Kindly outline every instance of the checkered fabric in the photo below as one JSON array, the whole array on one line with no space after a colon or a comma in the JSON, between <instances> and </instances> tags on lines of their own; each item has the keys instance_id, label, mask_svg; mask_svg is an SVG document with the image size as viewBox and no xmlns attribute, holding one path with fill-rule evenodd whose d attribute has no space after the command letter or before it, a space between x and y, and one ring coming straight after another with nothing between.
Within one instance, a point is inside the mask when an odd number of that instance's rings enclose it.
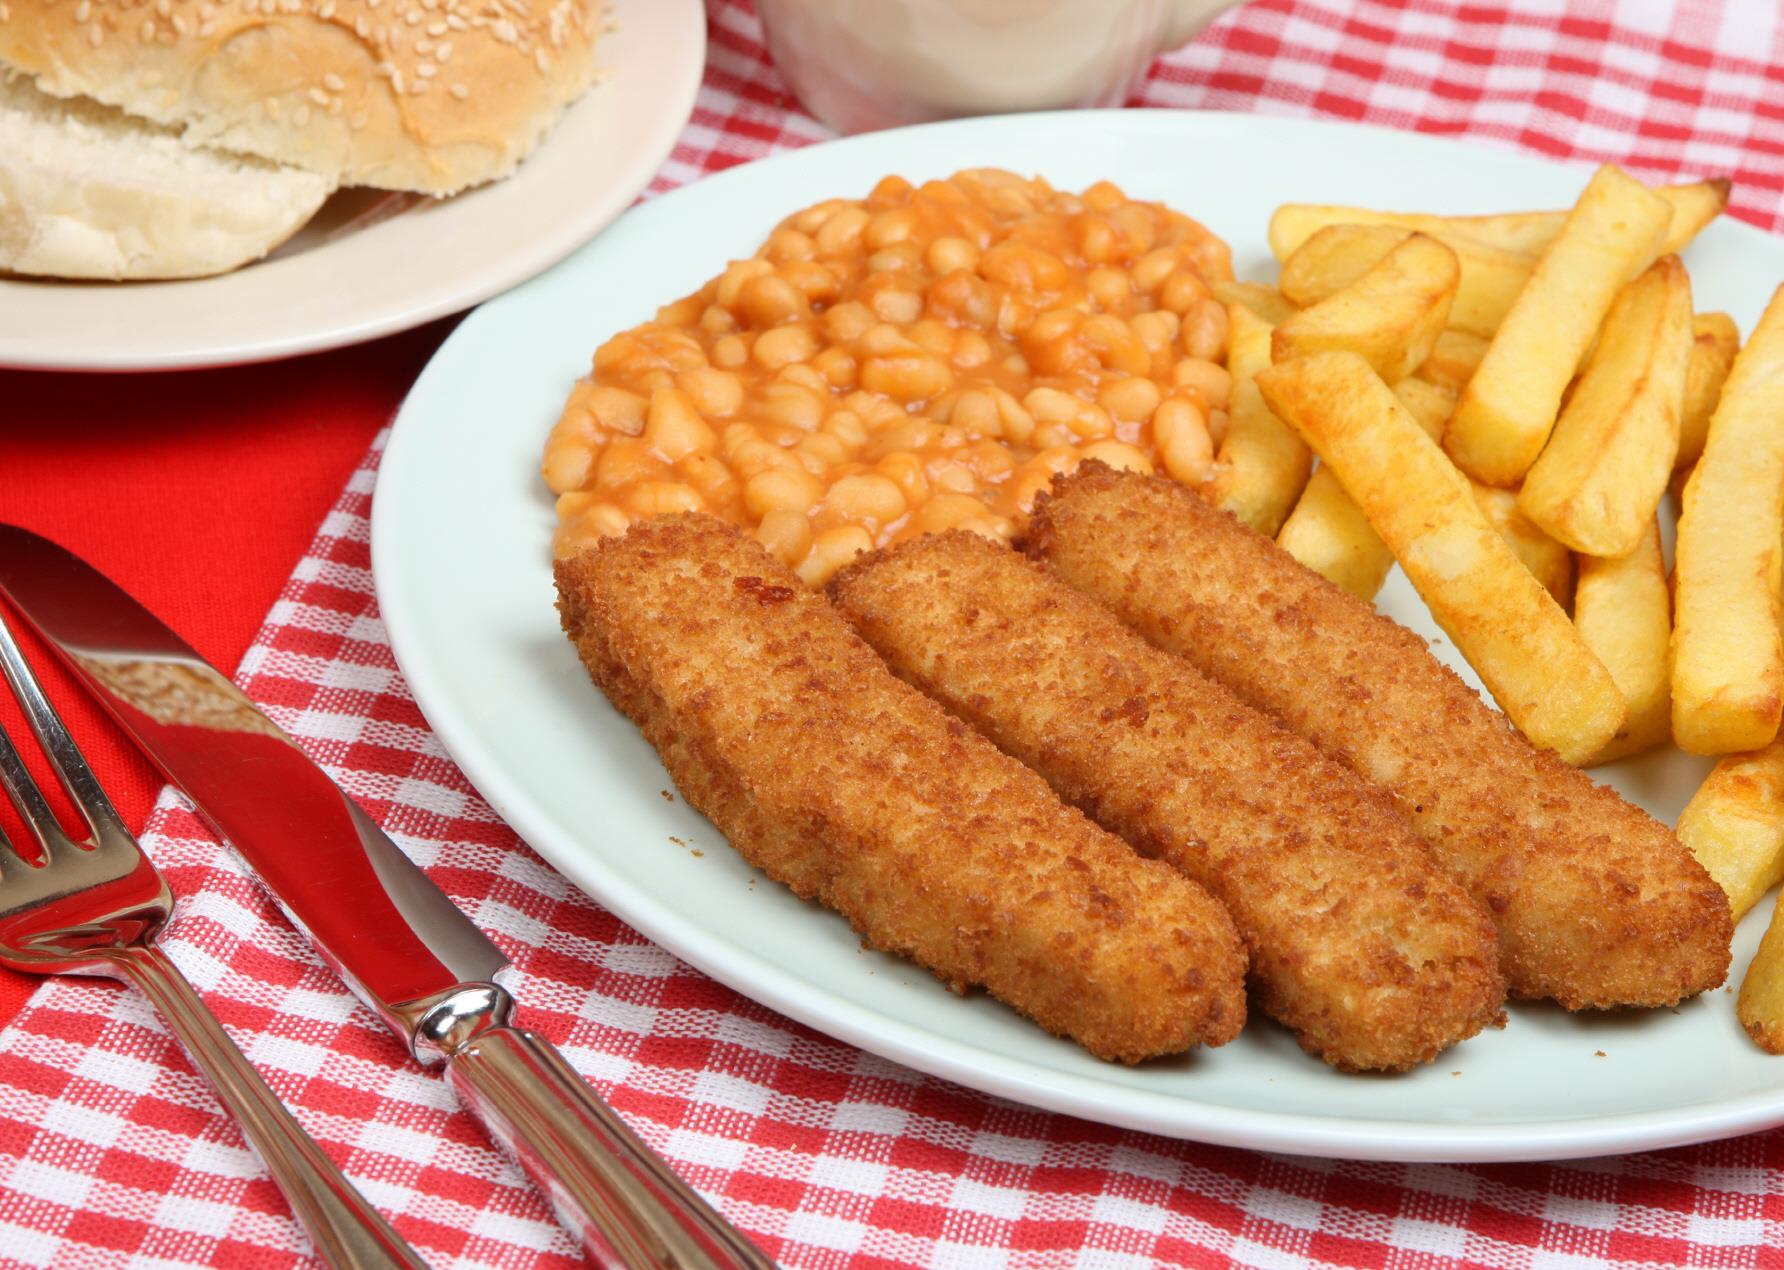
<instances>
[{"instance_id":1,"label":"checkered fabric","mask_svg":"<svg viewBox=\"0 0 1784 1270\"><path fill-rule=\"evenodd\" d=\"M1784 1132L1644 1156L1546 1166L1436 1167L1294 1159L1175 1142L1034 1111L930 1079L798 1027L683 966L572 889L497 820L443 753L398 676L371 590L367 516L379 454L375 447L328 517L240 671L241 684L356 796L516 962L528 1023L550 1036L646 1140L779 1262L788 1266L1593 1266L1615 1264L1784 1267ZM1784 227L1784 20L1772 0L1519 0L1511 5L1440 0L1258 0L1154 68L1140 102L1366 120L1558 155L1616 159L1651 179L1714 171L1735 175L1737 213L1772 229ZM139 995L101 982L50 980L0 1038L0 1263L41 1267L303 1265L302 1238L270 1184ZM537 1268L573 1263L575 1250L522 1177L336 981L176 798L164 794L143 838L184 900L169 949L300 1119L431 1263ZM655 191L825 135L785 95L748 6L714 0L706 87Z\"/></svg>"}]
</instances>

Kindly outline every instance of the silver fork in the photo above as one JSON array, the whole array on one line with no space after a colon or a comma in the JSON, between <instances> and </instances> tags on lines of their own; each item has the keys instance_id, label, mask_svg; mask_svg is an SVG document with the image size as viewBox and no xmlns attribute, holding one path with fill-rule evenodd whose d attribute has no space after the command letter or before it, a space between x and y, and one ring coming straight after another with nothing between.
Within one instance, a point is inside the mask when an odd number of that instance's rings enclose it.
<instances>
[{"instance_id":1,"label":"silver fork","mask_svg":"<svg viewBox=\"0 0 1784 1270\"><path fill-rule=\"evenodd\" d=\"M40 847L41 862L28 861L0 829L0 964L22 972L102 975L128 981L147 995L240 1127L312 1238L318 1255L336 1267L410 1267L425 1270L417 1255L354 1188L285 1108L203 1003L195 990L156 941L173 907L170 889L115 811L33 674L4 618L0 614L0 672L11 686L48 761L85 820L90 835L79 843L64 833L6 731L0 727L0 783Z\"/></svg>"}]
</instances>

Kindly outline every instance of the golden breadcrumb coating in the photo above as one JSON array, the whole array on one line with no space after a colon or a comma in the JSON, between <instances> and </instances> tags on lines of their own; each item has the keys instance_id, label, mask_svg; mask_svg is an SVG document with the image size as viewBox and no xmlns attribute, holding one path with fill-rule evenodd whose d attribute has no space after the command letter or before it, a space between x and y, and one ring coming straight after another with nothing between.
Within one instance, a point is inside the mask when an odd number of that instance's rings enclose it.
<instances>
[{"instance_id":1,"label":"golden breadcrumb coating","mask_svg":"<svg viewBox=\"0 0 1784 1270\"><path fill-rule=\"evenodd\" d=\"M817 899L846 917L870 945L918 961L958 992L975 985L1101 1058L1129 1062L1231 1040L1245 1020L1243 947L1224 909L1206 892L1161 863L1145 860L1059 800L1039 778L890 673L833 608L740 529L696 513L646 521L556 565L561 620L594 680L654 745L688 803L709 817L746 859L803 897Z\"/></svg>"},{"instance_id":2,"label":"golden breadcrumb coating","mask_svg":"<svg viewBox=\"0 0 1784 1270\"><path fill-rule=\"evenodd\" d=\"M1292 1029L1306 1050L1345 1070L1405 1070L1496 1020L1504 997L1493 925L1481 907L1441 871L1392 799L1177 657L1150 646L1109 612L1006 548L969 532L919 538L856 563L831 582L831 598L893 669L1047 778L1060 795L1141 850L1178 868L1225 903L1247 945L1257 1006Z\"/></svg>"},{"instance_id":3,"label":"golden breadcrumb coating","mask_svg":"<svg viewBox=\"0 0 1784 1270\"><path fill-rule=\"evenodd\" d=\"M1273 543L1174 484L1086 465L1038 501L1027 548L1069 584L1106 605L1153 643L1176 653L1397 797L1442 866L1488 908L1498 926L1503 970L1513 996L1553 999L1569 1009L1670 1005L1722 983L1727 973L1732 926L1727 899L1666 826L1551 754L1534 748L1407 630L1296 562Z\"/></svg>"}]
</instances>

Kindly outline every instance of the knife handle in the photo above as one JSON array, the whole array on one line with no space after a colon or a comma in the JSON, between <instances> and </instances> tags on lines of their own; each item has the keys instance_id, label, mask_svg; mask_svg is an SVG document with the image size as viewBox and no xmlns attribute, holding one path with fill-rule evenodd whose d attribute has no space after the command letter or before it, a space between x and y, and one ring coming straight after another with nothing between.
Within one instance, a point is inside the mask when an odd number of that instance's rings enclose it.
<instances>
[{"instance_id":1,"label":"knife handle","mask_svg":"<svg viewBox=\"0 0 1784 1270\"><path fill-rule=\"evenodd\" d=\"M464 1104L523 1168L550 1201L560 1220L581 1238L585 1255L594 1264L631 1270L693 1270L697 1268L773 1270L773 1265L640 1141L542 1036L509 1025L482 1031L449 1056L446 1074Z\"/></svg>"}]
</instances>

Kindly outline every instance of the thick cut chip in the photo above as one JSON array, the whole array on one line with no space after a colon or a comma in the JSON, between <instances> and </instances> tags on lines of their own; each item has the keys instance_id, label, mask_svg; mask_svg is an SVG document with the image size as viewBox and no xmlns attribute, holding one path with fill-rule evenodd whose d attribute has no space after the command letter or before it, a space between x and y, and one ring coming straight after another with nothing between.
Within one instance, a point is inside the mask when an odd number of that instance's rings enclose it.
<instances>
[{"instance_id":1,"label":"thick cut chip","mask_svg":"<svg viewBox=\"0 0 1784 1270\"><path fill-rule=\"evenodd\" d=\"M1367 364L1353 354L1335 352L1278 364L1258 376L1259 387L1276 414L1297 428L1363 510L1442 626L1507 714L1532 743L1576 764L1591 758L1623 725L1627 711L1614 681L1556 603L1479 511L1470 487Z\"/></svg>"},{"instance_id":2,"label":"thick cut chip","mask_svg":"<svg viewBox=\"0 0 1784 1270\"><path fill-rule=\"evenodd\" d=\"M1393 565L1393 555L1328 467L1316 470L1276 540L1295 559L1351 593L1369 601L1376 595ZM1439 438L1455 399L1454 392L1411 376L1395 386L1395 392L1419 426L1434 440Z\"/></svg>"},{"instance_id":3,"label":"thick cut chip","mask_svg":"<svg viewBox=\"0 0 1784 1270\"><path fill-rule=\"evenodd\" d=\"M1345 350L1362 356L1383 378L1394 382L1414 372L1430 355L1440 333L1444 330L1460 276L1456 254L1438 240L1416 233L1391 250L1354 282L1277 326L1272 337L1273 357L1278 362L1313 353Z\"/></svg>"},{"instance_id":4,"label":"thick cut chip","mask_svg":"<svg viewBox=\"0 0 1784 1270\"><path fill-rule=\"evenodd\" d=\"M1542 530L1519 507L1517 493L1470 480L1470 484L1478 507L1524 565L1563 608L1568 604L1574 576L1573 553Z\"/></svg>"},{"instance_id":5,"label":"thick cut chip","mask_svg":"<svg viewBox=\"0 0 1784 1270\"><path fill-rule=\"evenodd\" d=\"M1609 164L1594 176L1497 332L1479 366L1463 390L1444 443L1452 459L1467 473L1486 483L1511 487L1524 476L1549 439L1564 393L1620 287L1649 266L1658 255L1672 214L1670 203Z\"/></svg>"},{"instance_id":6,"label":"thick cut chip","mask_svg":"<svg viewBox=\"0 0 1784 1270\"><path fill-rule=\"evenodd\" d=\"M1675 468L1686 468L1695 463L1701 454L1711 418L1740 345L1739 330L1727 313L1711 312L1696 315L1693 321L1693 343L1687 374L1678 453L1675 459Z\"/></svg>"},{"instance_id":7,"label":"thick cut chip","mask_svg":"<svg viewBox=\"0 0 1784 1270\"><path fill-rule=\"evenodd\" d=\"M1243 306L1265 322L1273 325L1286 320L1296 311L1295 306L1286 299L1279 289L1256 283L1215 279L1209 283L1210 294L1221 303L1230 306Z\"/></svg>"},{"instance_id":8,"label":"thick cut chip","mask_svg":"<svg viewBox=\"0 0 1784 1270\"><path fill-rule=\"evenodd\" d=\"M1710 424L1704 450L1685 487L1676 551L1676 614L1673 638L1673 735L1679 746L1695 754L1718 754L1761 749L1777 736L1784 690L1784 651L1779 632L1779 547L1784 524L1784 287L1780 287L1733 365Z\"/></svg>"},{"instance_id":9,"label":"thick cut chip","mask_svg":"<svg viewBox=\"0 0 1784 1270\"><path fill-rule=\"evenodd\" d=\"M1574 597L1574 622L1585 641L1610 672L1624 698L1629 717L1622 731L1592 760L1598 764L1641 752L1670 740L1670 698L1669 645L1671 630L1671 603L1657 519L1652 518L1637 548L1622 559L1579 558L1579 575Z\"/></svg>"},{"instance_id":10,"label":"thick cut chip","mask_svg":"<svg viewBox=\"0 0 1784 1270\"><path fill-rule=\"evenodd\" d=\"M1414 232L1393 226L1341 224L1324 227L1302 244L1283 264L1279 281L1280 290L1293 304L1305 306L1316 304L1357 280ZM1529 279L1537 258L1476 242L1456 233L1431 234L1455 252L1461 271L1449 318L1451 327L1482 337L1491 337Z\"/></svg>"},{"instance_id":11,"label":"thick cut chip","mask_svg":"<svg viewBox=\"0 0 1784 1270\"><path fill-rule=\"evenodd\" d=\"M1737 1016L1754 1042L1769 1053L1784 1054L1784 923L1777 907L1760 946L1743 979L1737 1001Z\"/></svg>"},{"instance_id":12,"label":"thick cut chip","mask_svg":"<svg viewBox=\"0 0 1784 1270\"><path fill-rule=\"evenodd\" d=\"M1527 475L1517 501L1530 518L1556 539L1587 555L1616 558L1634 551L1650 528L1675 463L1692 346L1690 282L1678 257L1668 255L1622 289L1607 316L1595 351L1570 395L1547 446Z\"/></svg>"},{"instance_id":13,"label":"thick cut chip","mask_svg":"<svg viewBox=\"0 0 1784 1270\"><path fill-rule=\"evenodd\" d=\"M1245 305L1229 307L1230 325L1227 368L1232 378L1227 431L1220 444L1214 476L1205 493L1214 505L1231 512L1256 531L1274 536L1300 496L1311 469L1311 454L1301 437L1269 411L1255 385L1254 374L1270 365L1272 327Z\"/></svg>"},{"instance_id":14,"label":"thick cut chip","mask_svg":"<svg viewBox=\"0 0 1784 1270\"><path fill-rule=\"evenodd\" d=\"M1459 394L1479 367L1489 346L1486 339L1451 329L1438 335L1431 354L1417 371L1417 377Z\"/></svg>"},{"instance_id":15,"label":"thick cut chip","mask_svg":"<svg viewBox=\"0 0 1784 1270\"><path fill-rule=\"evenodd\" d=\"M1740 920L1770 889L1784 879L1784 740L1761 749L1722 757L1678 818L1677 835L1727 894L1734 920Z\"/></svg>"},{"instance_id":16,"label":"thick cut chip","mask_svg":"<svg viewBox=\"0 0 1784 1270\"><path fill-rule=\"evenodd\" d=\"M1392 226L1440 236L1455 234L1502 250L1539 256L1561 231L1568 213L1564 210L1476 215L1447 215L1388 212L1355 207L1285 204L1274 213L1269 228L1269 245L1279 261L1284 261L1316 232L1329 225L1350 223ZM1663 252L1679 252L1726 207L1732 184L1725 177L1654 189L1656 194L1669 202L1671 214Z\"/></svg>"}]
</instances>

